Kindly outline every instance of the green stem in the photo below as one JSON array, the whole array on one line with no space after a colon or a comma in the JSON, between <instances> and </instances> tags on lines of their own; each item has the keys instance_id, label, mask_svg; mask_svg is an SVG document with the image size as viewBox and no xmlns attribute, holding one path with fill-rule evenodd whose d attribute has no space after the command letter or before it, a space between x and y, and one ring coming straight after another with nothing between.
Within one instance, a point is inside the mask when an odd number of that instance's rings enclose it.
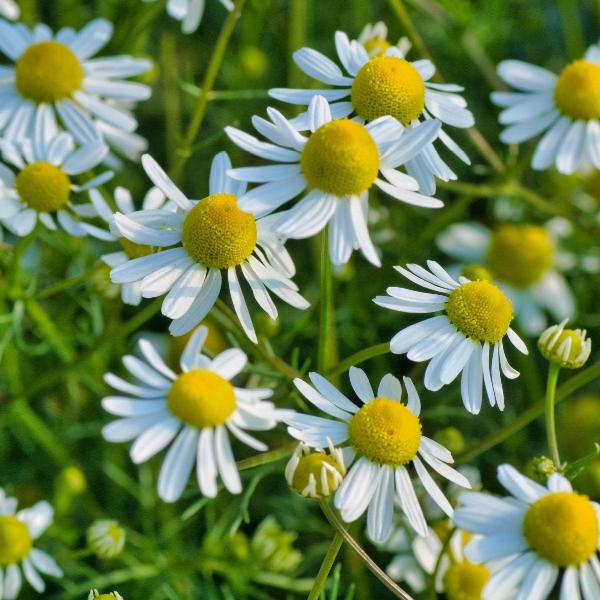
<instances>
[{"instance_id":1,"label":"green stem","mask_svg":"<svg viewBox=\"0 0 600 600\"><path fill-rule=\"evenodd\" d=\"M172 31L164 31L161 35L160 43L161 53L161 65L164 76L163 88L165 116L165 135L167 155L170 158L176 155L177 144L180 138L181 118L181 110L178 84L177 61L177 45L175 36Z\"/></svg>"},{"instance_id":2,"label":"green stem","mask_svg":"<svg viewBox=\"0 0 600 600\"><path fill-rule=\"evenodd\" d=\"M237 467L239 471L246 470L274 462L275 462L292 454L298 443L294 442L294 443L284 447L261 453L246 459L241 460L237 462Z\"/></svg>"},{"instance_id":3,"label":"green stem","mask_svg":"<svg viewBox=\"0 0 600 600\"><path fill-rule=\"evenodd\" d=\"M555 404L556 388L560 367L557 363L551 362L549 368L546 388L545 403L546 431L550 455L557 468L560 468L560 459L556 432L555 417Z\"/></svg>"},{"instance_id":4,"label":"green stem","mask_svg":"<svg viewBox=\"0 0 600 600\"><path fill-rule=\"evenodd\" d=\"M504 426L484 438L473 447L457 456L456 463L461 464L472 461L476 457L494 447L513 435L522 429L544 412L545 404L545 399L542 398L536 402L528 409ZM600 377L600 361L583 370L558 387L556 394L556 404L560 402L582 387L599 377Z\"/></svg>"},{"instance_id":5,"label":"green stem","mask_svg":"<svg viewBox=\"0 0 600 600\"><path fill-rule=\"evenodd\" d=\"M329 257L328 244L328 229L327 227L322 231L321 242L320 281L320 324L318 354L318 371L321 373L326 373L332 361L334 353L334 334L333 311L333 286L331 262Z\"/></svg>"},{"instance_id":6,"label":"green stem","mask_svg":"<svg viewBox=\"0 0 600 600\"><path fill-rule=\"evenodd\" d=\"M351 367L366 361L370 359L390 352L390 345L388 341L387 343L382 343L369 347L349 356L341 361L335 366L328 371L330 376L338 375L346 372Z\"/></svg>"},{"instance_id":7,"label":"green stem","mask_svg":"<svg viewBox=\"0 0 600 600\"><path fill-rule=\"evenodd\" d=\"M324 558L318 573L315 579L311 590L308 596L308 600L318 600L322 591L326 585L327 579L335 561L344 540L342 534L337 530Z\"/></svg>"},{"instance_id":8,"label":"green stem","mask_svg":"<svg viewBox=\"0 0 600 600\"><path fill-rule=\"evenodd\" d=\"M563 33L566 48L568 56L573 60L581 57L584 51L583 36L578 13L578 4L570 0L557 0L557 3L562 23Z\"/></svg>"},{"instance_id":9,"label":"green stem","mask_svg":"<svg viewBox=\"0 0 600 600\"><path fill-rule=\"evenodd\" d=\"M444 556L446 556L448 548L450 544L451 539L456 529L452 528L448 533L448 534L437 557L433 572L432 572L430 585L431 584L430 590L431 600L436 600L437 598L436 582L438 575Z\"/></svg>"},{"instance_id":10,"label":"green stem","mask_svg":"<svg viewBox=\"0 0 600 600\"><path fill-rule=\"evenodd\" d=\"M214 47L204 78L201 88L201 92L193 114L188 126L187 131L182 145L178 151L170 175L176 182L179 178L184 166L191 155L193 146L205 116L209 98L209 93L213 87L221 65L227 46L236 23L241 13L245 0L237 0L233 8L225 20Z\"/></svg>"},{"instance_id":11,"label":"green stem","mask_svg":"<svg viewBox=\"0 0 600 600\"><path fill-rule=\"evenodd\" d=\"M27 313L35 324L40 334L54 350L61 360L65 363L71 362L75 356L74 351L70 344L62 335L52 319L35 299L30 298L25 301Z\"/></svg>"},{"instance_id":12,"label":"green stem","mask_svg":"<svg viewBox=\"0 0 600 600\"><path fill-rule=\"evenodd\" d=\"M49 286L35 293L34 297L38 300L46 299L52 296L76 286L81 283L86 281L93 277L96 272L100 270L103 266L94 265L92 268L84 272Z\"/></svg>"},{"instance_id":13,"label":"green stem","mask_svg":"<svg viewBox=\"0 0 600 600\"><path fill-rule=\"evenodd\" d=\"M340 533L344 540L357 554L369 569L394 595L394 596L403 600L413 600L415 599L397 585L373 560L353 537L348 531L326 500L322 499L320 502L320 508L331 525Z\"/></svg>"}]
</instances>

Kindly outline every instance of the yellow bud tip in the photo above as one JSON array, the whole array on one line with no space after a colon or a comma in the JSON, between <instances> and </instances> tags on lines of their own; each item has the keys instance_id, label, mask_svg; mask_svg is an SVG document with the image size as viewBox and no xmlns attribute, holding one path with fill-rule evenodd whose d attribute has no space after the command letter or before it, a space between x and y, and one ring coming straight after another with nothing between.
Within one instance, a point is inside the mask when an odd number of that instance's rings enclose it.
<instances>
[{"instance_id":1,"label":"yellow bud tip","mask_svg":"<svg viewBox=\"0 0 600 600\"><path fill-rule=\"evenodd\" d=\"M592 504L587 497L573 492L553 492L542 497L533 503L526 512L523 523L523 533L530 547L543 558L560 567L576 566L585 562L597 551L599 529L598 518Z\"/></svg>"},{"instance_id":2,"label":"yellow bud tip","mask_svg":"<svg viewBox=\"0 0 600 600\"><path fill-rule=\"evenodd\" d=\"M39 212L46 212L57 211L66 205L70 196L70 179L61 169L47 162L39 161L27 165L16 175L15 186L21 200L31 208Z\"/></svg>"},{"instance_id":3,"label":"yellow bud tip","mask_svg":"<svg viewBox=\"0 0 600 600\"><path fill-rule=\"evenodd\" d=\"M461 270L460 275L472 281L483 280L492 281L492 276L489 270L483 266L474 264L464 265Z\"/></svg>"},{"instance_id":4,"label":"yellow bud tip","mask_svg":"<svg viewBox=\"0 0 600 600\"><path fill-rule=\"evenodd\" d=\"M383 56L386 50L391 47L390 43L383 39L373 38L366 41L363 45L370 57Z\"/></svg>"},{"instance_id":5,"label":"yellow bud tip","mask_svg":"<svg viewBox=\"0 0 600 600\"><path fill-rule=\"evenodd\" d=\"M32 539L25 524L12 515L0 515L0 567L4 567L21 562L25 558L27 557L32 547Z\"/></svg>"},{"instance_id":6,"label":"yellow bud tip","mask_svg":"<svg viewBox=\"0 0 600 600\"><path fill-rule=\"evenodd\" d=\"M83 80L84 74L80 61L72 51L64 44L51 40L47 40L29 46L17 60L15 71L15 84L18 91L23 97L39 103L46 102L53 102L69 97L80 88Z\"/></svg>"},{"instance_id":7,"label":"yellow bud tip","mask_svg":"<svg viewBox=\"0 0 600 600\"><path fill-rule=\"evenodd\" d=\"M351 101L356 111L360 116L368 121L387 115L394 117L404 125L408 125L421 116L425 103L425 85L421 76L414 66L404 59L390 56L381 56L373 58L360 69L354 79L351 94Z\"/></svg>"},{"instance_id":8,"label":"yellow bud tip","mask_svg":"<svg viewBox=\"0 0 600 600\"><path fill-rule=\"evenodd\" d=\"M236 404L233 386L225 379L213 372L205 369L194 369L178 376L172 385L167 396L167 401L170 411L181 421L198 429L213 427L224 424L235 409Z\"/></svg>"},{"instance_id":9,"label":"yellow bud tip","mask_svg":"<svg viewBox=\"0 0 600 600\"><path fill-rule=\"evenodd\" d=\"M463 562L452 564L446 572L443 579L443 587L447 600L481 600L483 588L491 575L485 566L467 561Z\"/></svg>"},{"instance_id":10,"label":"yellow bud tip","mask_svg":"<svg viewBox=\"0 0 600 600\"><path fill-rule=\"evenodd\" d=\"M600 66L585 60L576 60L565 67L558 78L554 92L554 96L557 107L564 114L574 119L593 120L600 118Z\"/></svg>"},{"instance_id":11,"label":"yellow bud tip","mask_svg":"<svg viewBox=\"0 0 600 600\"><path fill-rule=\"evenodd\" d=\"M578 329L574 330L570 329L565 329L566 320L560 324L552 326L545 330L541 335L538 341L538 347L543 356L549 361L558 365L564 368L574 369L583 366L587 361L591 353L591 341L587 336L586 331Z\"/></svg>"},{"instance_id":12,"label":"yellow bud tip","mask_svg":"<svg viewBox=\"0 0 600 600\"><path fill-rule=\"evenodd\" d=\"M310 187L338 196L357 195L369 189L377 176L379 165L379 154L375 143L365 127L358 123L345 119L340 119L324 124L311 135L303 150L301 157L301 169Z\"/></svg>"}]
</instances>

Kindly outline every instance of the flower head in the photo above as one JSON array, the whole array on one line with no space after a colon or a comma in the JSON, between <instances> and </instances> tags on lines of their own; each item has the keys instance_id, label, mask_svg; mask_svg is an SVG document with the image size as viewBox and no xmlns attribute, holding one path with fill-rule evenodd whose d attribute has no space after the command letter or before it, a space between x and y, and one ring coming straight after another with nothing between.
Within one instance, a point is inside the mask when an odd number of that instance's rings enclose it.
<instances>
[{"instance_id":1,"label":"flower head","mask_svg":"<svg viewBox=\"0 0 600 600\"><path fill-rule=\"evenodd\" d=\"M46 134L23 142L1 141L3 159L12 169L0 163L0 222L15 235L24 236L32 232L38 221L51 230L57 230L57 224L69 234L78 237L89 235L105 240L113 240L115 236L87 221L90 217L97 216L94 207L89 203L75 203L74 199L83 192L90 191L112 178L112 172L106 171L82 185L73 182L72 178L98 166L109 149L100 141L91 142L78 148L69 134L51 129Z\"/></svg>"},{"instance_id":2,"label":"flower head","mask_svg":"<svg viewBox=\"0 0 600 600\"><path fill-rule=\"evenodd\" d=\"M88 596L88 600L123 600L123 597L119 593L115 591L107 593L100 594L96 589L91 589Z\"/></svg>"},{"instance_id":3,"label":"flower head","mask_svg":"<svg viewBox=\"0 0 600 600\"><path fill-rule=\"evenodd\" d=\"M513 497L497 498L481 493L463 493L459 499L462 505L455 512L455 521L458 526L477 535L466 547L465 554L471 560L487 564L494 561L501 561L501 566L484 586L482 598L486 600L508 597L522 597L535 589L535 600L543 600L549 596L562 570L561 598L600 598L600 562L598 558L600 506L572 490L570 482L558 473L551 473L546 487L522 475L509 465L501 465L498 470L498 480Z\"/></svg>"},{"instance_id":4,"label":"flower head","mask_svg":"<svg viewBox=\"0 0 600 600\"><path fill-rule=\"evenodd\" d=\"M591 162L596 168L600 167L600 47L593 45L588 48L583 58L576 60L565 67L558 76L544 68L515 60L504 60L498 66L498 74L509 85L516 88L518 92L493 92L492 101L503 109L499 116L500 123L507 126L499 138L507 144L520 143L544 133L532 157L532 168L544 171L554 163L559 172L566 174L574 173L583 162Z\"/></svg>"},{"instance_id":5,"label":"flower head","mask_svg":"<svg viewBox=\"0 0 600 600\"><path fill-rule=\"evenodd\" d=\"M100 520L94 522L88 529L86 533L87 541L89 547L99 558L106 559L112 559L118 556L123 550L126 540L126 533L122 526L116 521L112 520Z\"/></svg>"},{"instance_id":6,"label":"flower head","mask_svg":"<svg viewBox=\"0 0 600 600\"><path fill-rule=\"evenodd\" d=\"M417 193L418 181L396 170L438 135L439 121L431 120L407 131L392 117L383 117L365 125L353 120L335 118L326 99L318 94L311 100L307 114L310 121L308 137L300 134L284 116L272 107L268 109L270 121L254 116L253 124L270 142L263 142L235 128L227 127L226 131L232 141L254 155L283 164L234 169L229 172L234 179L261 183L240 198L240 207L253 213L268 214L301 194L306 194L294 206L277 217L273 225L276 231L287 238L306 238L314 235L330 223L329 250L332 263L338 265L346 263L354 248L360 248L365 258L378 267L381 263L368 231L369 193L375 186L396 200L427 208L437 208L443 205L440 200Z\"/></svg>"},{"instance_id":7,"label":"flower head","mask_svg":"<svg viewBox=\"0 0 600 600\"><path fill-rule=\"evenodd\" d=\"M559 365L564 368L574 369L582 367L587 361L591 353L591 339L587 338L585 330L577 329L573 330L564 328L568 320L565 320L559 324L551 326L542 333L538 341L538 347L543 356L551 362Z\"/></svg>"},{"instance_id":8,"label":"flower head","mask_svg":"<svg viewBox=\"0 0 600 600\"><path fill-rule=\"evenodd\" d=\"M294 53L295 63L307 74L334 89L293 89L277 88L269 91L272 97L291 104L308 105L315 96L321 95L331 102L331 112L334 119L352 116L357 121L372 121L385 116L395 117L404 127L411 128L424 121L435 118L448 125L463 128L473 126L474 120L463 97L458 94L463 88L454 84L438 84L429 82L436 69L429 60L407 61L404 55L410 46L401 40L396 47L387 42L387 29L382 22L364 29L358 41L349 39L345 33L338 31L335 36L337 54L345 72L327 57L311 48L301 48ZM445 180L456 179L456 175L444 162L433 145L436 136L406 159L407 172L417 180L422 193L429 195L435 193L435 177ZM439 140L453 153L469 165L469 158L446 133L440 129ZM308 111L291 120L299 130L310 130L311 118Z\"/></svg>"},{"instance_id":9,"label":"flower head","mask_svg":"<svg viewBox=\"0 0 600 600\"><path fill-rule=\"evenodd\" d=\"M427 526L409 474L409 468L414 468L426 491L447 515L452 516L453 508L427 470L422 460L440 475L464 487L470 487L467 479L448 465L454 461L448 450L423 434L420 418L420 399L412 382L408 377L403 378L408 397L406 405L402 401L402 387L400 381L390 374L383 377L375 394L363 370L352 367L349 373L352 386L361 403L358 407L318 373L309 373L312 386L297 378L294 383L302 395L315 406L334 419L302 414L286 415L283 420L287 423L289 434L312 448L322 448L330 444L340 444L347 442L357 459L348 470L335 495L334 502L344 520L352 523L368 509L367 524L368 533L373 541L382 542L391 534L394 499L398 501L413 528L421 535L427 535Z\"/></svg>"},{"instance_id":10,"label":"flower head","mask_svg":"<svg viewBox=\"0 0 600 600\"><path fill-rule=\"evenodd\" d=\"M256 343L256 334L238 277L239 270L248 284L258 305L274 320L278 313L270 292L296 308L304 309L309 306L291 279L295 273L294 264L284 245L284 238L273 231L272 225L276 215L262 218L242 207L240 199L247 186L227 175L232 165L225 151L213 158L209 181L209 196L199 201L191 201L181 192L152 158L145 154L142 162L149 177L176 208L150 206L140 211L114 213L114 227L124 239L138 246L156 247L159 251L135 257L115 266L110 274L114 283L135 284L142 297L154 297L166 294L162 307L163 314L173 320L169 329L173 335L185 334L201 322L216 302L222 283L222 270L226 275L234 308L248 337Z\"/></svg>"},{"instance_id":11,"label":"flower head","mask_svg":"<svg viewBox=\"0 0 600 600\"><path fill-rule=\"evenodd\" d=\"M6 599L15 598L19 595L22 584L22 573L33 588L39 593L45 592L45 584L40 574L56 577L62 577L62 571L50 555L34 546L37 539L42 535L52 522L54 512L51 506L45 501L40 502L29 508L17 511L17 499L6 496L4 490L0 487L0 582L4 582L1 591Z\"/></svg>"},{"instance_id":12,"label":"flower head","mask_svg":"<svg viewBox=\"0 0 600 600\"><path fill-rule=\"evenodd\" d=\"M514 346L523 353L527 353L527 347L510 326L513 317L512 304L499 288L486 280L471 281L463 277L456 281L436 262L428 260L429 271L415 264L395 268L410 281L427 289L426 293L404 288L391 287L387 289L388 296L378 296L373 300L377 305L396 311L410 313L442 313L400 330L390 341L390 348L393 353L406 354L409 359L417 362L430 360L425 373L424 383L426 388L435 391L452 382L462 371L461 392L464 405L469 412L476 414L480 411L484 384L490 404L504 410L504 395L500 372L509 378L518 377L519 373L510 366L504 353L503 340L506 335Z\"/></svg>"},{"instance_id":13,"label":"flower head","mask_svg":"<svg viewBox=\"0 0 600 600\"><path fill-rule=\"evenodd\" d=\"M151 68L151 62L126 56L99 58L92 58L112 37L113 25L103 19L97 19L90 22L77 34L70 28L63 28L55 34L45 25L39 23L32 31L24 26L0 21L0 51L14 63L14 67L3 67L3 76L7 83L2 86L1 98L5 111L0 132L6 141L20 141L27 138L45 137L59 126L69 131L80 144L103 140L112 145L111 135L104 135L103 125L131 135L137 127L137 121L123 104L147 99L150 95L150 88L144 84L128 81L127 78L143 73ZM124 146L117 143L113 146L120 151Z\"/></svg>"},{"instance_id":14,"label":"flower head","mask_svg":"<svg viewBox=\"0 0 600 600\"><path fill-rule=\"evenodd\" d=\"M106 374L105 382L126 396L107 396L102 401L103 409L120 418L103 428L104 439L113 442L134 441L129 454L135 463L143 463L170 445L158 479L158 494L165 502L175 502L181 495L196 463L198 484L202 495L213 497L217 494L217 476L221 478L226 488L232 493L239 493L242 488L229 440L229 434L259 452L267 449L266 445L248 434L248 430L262 431L272 429L284 413L280 413L270 402L264 400L272 395L271 389L237 387L230 381L244 369L248 358L240 349L232 348L220 353L212 360L200 353L208 331L204 326L194 332L181 355L179 373L167 366L151 343L143 339L138 344L144 360L128 355L123 358L123 364L140 383L132 384L111 373Z\"/></svg>"}]
</instances>

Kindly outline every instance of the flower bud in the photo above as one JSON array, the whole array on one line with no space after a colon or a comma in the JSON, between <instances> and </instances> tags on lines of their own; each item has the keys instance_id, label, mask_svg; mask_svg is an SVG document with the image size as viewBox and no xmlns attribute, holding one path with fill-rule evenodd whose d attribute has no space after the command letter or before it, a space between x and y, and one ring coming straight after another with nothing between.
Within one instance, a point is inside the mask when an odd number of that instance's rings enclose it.
<instances>
[{"instance_id":1,"label":"flower bud","mask_svg":"<svg viewBox=\"0 0 600 600\"><path fill-rule=\"evenodd\" d=\"M565 320L558 325L554 325L545 330L541 335L538 341L538 347L543 356L549 361L565 368L573 369L581 367L585 364L589 357L591 352L591 340L586 337L586 331L579 329L573 330L564 328L568 320Z\"/></svg>"},{"instance_id":2,"label":"flower bud","mask_svg":"<svg viewBox=\"0 0 600 600\"><path fill-rule=\"evenodd\" d=\"M474 264L468 264L463 266L461 270L460 275L472 281L483 280L492 281L492 276L489 270L485 267L480 265Z\"/></svg>"},{"instance_id":3,"label":"flower bud","mask_svg":"<svg viewBox=\"0 0 600 600\"><path fill-rule=\"evenodd\" d=\"M101 594L95 589L92 589L88 596L88 600L123 600L123 598L118 592L114 591L109 593Z\"/></svg>"},{"instance_id":4,"label":"flower bud","mask_svg":"<svg viewBox=\"0 0 600 600\"><path fill-rule=\"evenodd\" d=\"M90 549L101 559L111 559L117 557L123 549L126 538L125 530L115 521L111 520L101 520L93 522L87 531L87 542Z\"/></svg>"},{"instance_id":5,"label":"flower bud","mask_svg":"<svg viewBox=\"0 0 600 600\"><path fill-rule=\"evenodd\" d=\"M541 455L530 460L525 467L524 471L527 476L540 483L545 484L551 474L558 470L553 460L545 456Z\"/></svg>"}]
</instances>

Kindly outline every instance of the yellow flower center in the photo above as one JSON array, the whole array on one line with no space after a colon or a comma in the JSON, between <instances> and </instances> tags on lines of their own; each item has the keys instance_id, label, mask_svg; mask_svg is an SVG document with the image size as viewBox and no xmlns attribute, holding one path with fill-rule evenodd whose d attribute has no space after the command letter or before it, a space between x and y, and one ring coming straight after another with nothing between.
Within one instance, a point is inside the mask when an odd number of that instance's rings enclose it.
<instances>
[{"instance_id":1,"label":"yellow flower center","mask_svg":"<svg viewBox=\"0 0 600 600\"><path fill-rule=\"evenodd\" d=\"M509 327L512 317L512 305L503 293L496 286L485 280L467 282L461 285L450 293L445 306L445 310L449 320L461 333L480 342L496 343L502 339Z\"/></svg>"},{"instance_id":2,"label":"yellow flower center","mask_svg":"<svg viewBox=\"0 0 600 600\"><path fill-rule=\"evenodd\" d=\"M443 579L444 590L447 600L481 600L482 591L486 583L490 576L488 569L482 565L465 561L460 563L456 563L450 566Z\"/></svg>"},{"instance_id":3,"label":"yellow flower center","mask_svg":"<svg viewBox=\"0 0 600 600\"><path fill-rule=\"evenodd\" d=\"M152 254L153 250L152 246L141 244L136 243L122 237L119 237L118 241L123 251L131 259L143 257Z\"/></svg>"},{"instance_id":4,"label":"yellow flower center","mask_svg":"<svg viewBox=\"0 0 600 600\"><path fill-rule=\"evenodd\" d=\"M213 372L205 369L196 369L179 375L172 385L167 397L168 406L172 413L183 422L196 428L213 427L224 424L235 409L236 404L233 386L225 379Z\"/></svg>"},{"instance_id":5,"label":"yellow flower center","mask_svg":"<svg viewBox=\"0 0 600 600\"><path fill-rule=\"evenodd\" d=\"M321 126L310 137L303 150L301 157L301 169L310 187L339 196L360 194L370 188L377 175L379 167L379 155L376 145L365 127L351 120L342 119L332 121Z\"/></svg>"},{"instance_id":6,"label":"yellow flower center","mask_svg":"<svg viewBox=\"0 0 600 600\"><path fill-rule=\"evenodd\" d=\"M20 562L28 555L32 547L32 540L26 525L20 521L14 516L9 515L5 516L0 515L0 567L3 567Z\"/></svg>"},{"instance_id":7,"label":"yellow flower center","mask_svg":"<svg viewBox=\"0 0 600 600\"><path fill-rule=\"evenodd\" d=\"M565 67L558 78L554 92L555 103L562 113L574 119L592 120L600 118L600 66L584 60L576 60Z\"/></svg>"},{"instance_id":8,"label":"yellow flower center","mask_svg":"<svg viewBox=\"0 0 600 600\"><path fill-rule=\"evenodd\" d=\"M356 451L374 463L395 466L406 464L416 455L421 437L421 424L419 418L411 413L403 404L384 397L379 397L364 405L360 409L350 420L348 428L350 443Z\"/></svg>"},{"instance_id":9,"label":"yellow flower center","mask_svg":"<svg viewBox=\"0 0 600 600\"><path fill-rule=\"evenodd\" d=\"M341 481L341 477L336 477L336 471L340 476L344 475L343 471L339 464L330 456L322 452L310 452L312 453L301 456L293 476L292 482L292 486L298 493L303 494L304 490L309 486L311 474L314 478L316 483L314 497L320 497L331 494L338 486ZM322 474L324 471L327 483L327 491L322 484ZM326 468L325 464L332 468Z\"/></svg>"},{"instance_id":10,"label":"yellow flower center","mask_svg":"<svg viewBox=\"0 0 600 600\"><path fill-rule=\"evenodd\" d=\"M64 172L57 167L47 162L40 161L29 164L18 173L15 182L16 189L21 199L30 207L40 212L57 211L68 202L70 194L70 179Z\"/></svg>"},{"instance_id":11,"label":"yellow flower center","mask_svg":"<svg viewBox=\"0 0 600 600\"><path fill-rule=\"evenodd\" d=\"M548 232L543 228L531 225L504 224L495 229L492 234L487 253L487 262L491 271L500 279L517 286L526 287L536 282L552 267L554 258L554 248Z\"/></svg>"},{"instance_id":12,"label":"yellow flower center","mask_svg":"<svg viewBox=\"0 0 600 600\"><path fill-rule=\"evenodd\" d=\"M464 265L461 270L460 275L468 279L473 281L480 280L492 281L492 276L488 269L480 265L474 264L470 264L468 265Z\"/></svg>"},{"instance_id":13,"label":"yellow flower center","mask_svg":"<svg viewBox=\"0 0 600 600\"><path fill-rule=\"evenodd\" d=\"M538 347L543 356L548 360L558 364L565 368L577 368L583 366L589 357L589 351L583 354L585 339L585 333L580 330L563 329L555 340L555 333L548 337L546 331L538 341ZM568 340L570 340L570 347L565 355L568 345Z\"/></svg>"},{"instance_id":14,"label":"yellow flower center","mask_svg":"<svg viewBox=\"0 0 600 600\"><path fill-rule=\"evenodd\" d=\"M46 102L52 102L69 97L80 88L84 77L84 73L80 61L72 51L65 45L55 41L49 40L30 45L16 62L16 88L23 97L39 103Z\"/></svg>"},{"instance_id":15,"label":"yellow flower center","mask_svg":"<svg viewBox=\"0 0 600 600\"><path fill-rule=\"evenodd\" d=\"M394 117L404 125L408 125L422 114L425 101L425 87L422 77L414 67L407 61L397 57L383 56L373 58L361 68L355 77L352 87L351 96L352 103L358 115L369 121L387 115Z\"/></svg>"},{"instance_id":16,"label":"yellow flower center","mask_svg":"<svg viewBox=\"0 0 600 600\"><path fill-rule=\"evenodd\" d=\"M112 594L102 594L95 596L95 600L115 600L115 596Z\"/></svg>"},{"instance_id":17,"label":"yellow flower center","mask_svg":"<svg viewBox=\"0 0 600 600\"><path fill-rule=\"evenodd\" d=\"M391 47L390 43L385 40L374 38L369 40L364 43L364 47L368 54L372 57L379 56L383 56L386 50Z\"/></svg>"},{"instance_id":18,"label":"yellow flower center","mask_svg":"<svg viewBox=\"0 0 600 600\"><path fill-rule=\"evenodd\" d=\"M244 212L237 207L237 197L229 194L216 194L207 197L199 202L190 210L183 223L182 238L183 247L194 260L205 267L223 269L238 265L251 255L256 245L257 231L255 219L251 214Z\"/></svg>"},{"instance_id":19,"label":"yellow flower center","mask_svg":"<svg viewBox=\"0 0 600 600\"><path fill-rule=\"evenodd\" d=\"M532 504L525 515L523 523L523 533L531 548L543 558L560 567L575 566L587 561L596 551L598 543L599 526L597 516L592 504L587 497L573 492L554 492L544 496Z\"/></svg>"}]
</instances>

